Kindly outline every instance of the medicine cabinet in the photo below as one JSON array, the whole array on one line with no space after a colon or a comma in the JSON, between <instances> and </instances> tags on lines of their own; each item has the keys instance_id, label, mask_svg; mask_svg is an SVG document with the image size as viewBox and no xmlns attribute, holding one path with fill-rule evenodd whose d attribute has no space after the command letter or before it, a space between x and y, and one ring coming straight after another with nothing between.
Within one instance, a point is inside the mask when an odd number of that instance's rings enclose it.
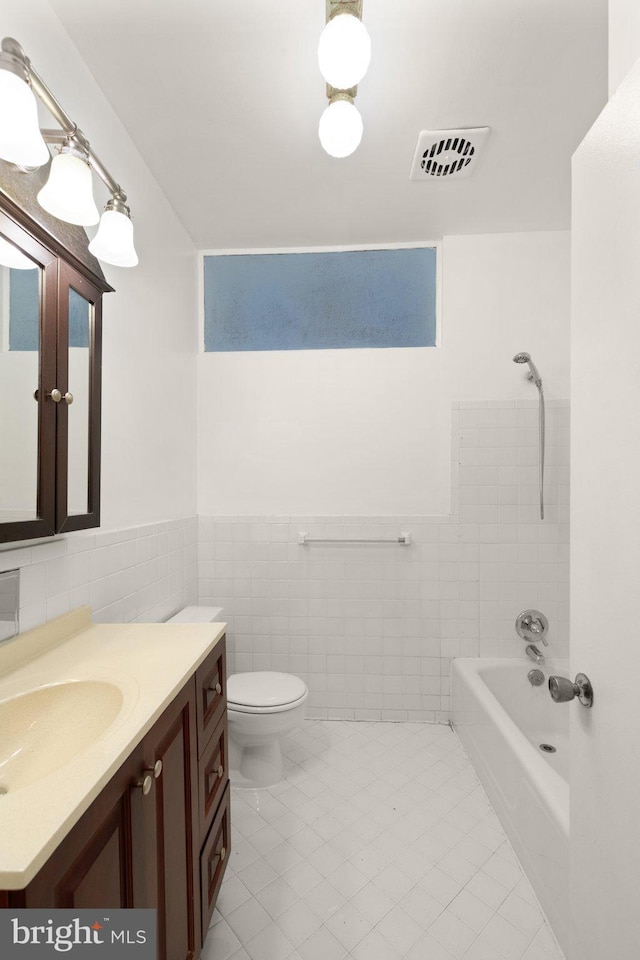
<instances>
[{"instance_id":1,"label":"medicine cabinet","mask_svg":"<svg viewBox=\"0 0 640 960\"><path fill-rule=\"evenodd\" d=\"M111 289L97 263L86 250L87 238L82 229L49 218L43 225L4 192L4 182L0 181L0 387L0 544L100 526L101 330L101 295Z\"/></svg>"}]
</instances>

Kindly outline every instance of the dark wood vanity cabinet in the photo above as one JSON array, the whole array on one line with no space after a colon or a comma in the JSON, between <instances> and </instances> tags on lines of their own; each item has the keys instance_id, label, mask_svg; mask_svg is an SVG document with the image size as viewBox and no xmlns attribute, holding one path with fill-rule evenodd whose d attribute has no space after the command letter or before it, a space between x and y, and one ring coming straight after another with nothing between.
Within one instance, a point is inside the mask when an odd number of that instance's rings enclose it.
<instances>
[{"instance_id":1,"label":"dark wood vanity cabinet","mask_svg":"<svg viewBox=\"0 0 640 960\"><path fill-rule=\"evenodd\" d=\"M152 907L158 910L158 960L190 960L199 956L228 860L230 845L229 769L227 746L225 640L224 636L150 730L24 891L0 892L0 906L88 908ZM216 701L208 723L198 704L210 703ZM213 689L207 689L214 674Z\"/></svg>"}]
</instances>

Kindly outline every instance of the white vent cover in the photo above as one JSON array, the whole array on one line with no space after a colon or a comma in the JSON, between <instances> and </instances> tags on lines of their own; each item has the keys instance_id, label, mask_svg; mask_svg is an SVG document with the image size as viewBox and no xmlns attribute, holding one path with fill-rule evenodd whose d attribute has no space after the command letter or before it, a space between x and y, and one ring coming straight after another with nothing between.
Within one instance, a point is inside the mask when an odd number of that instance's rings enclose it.
<instances>
[{"instance_id":1,"label":"white vent cover","mask_svg":"<svg viewBox=\"0 0 640 960\"><path fill-rule=\"evenodd\" d=\"M425 181L440 179L459 179L469 177L475 169L480 152L490 132L490 127L470 128L420 132L410 173L410 179Z\"/></svg>"}]
</instances>

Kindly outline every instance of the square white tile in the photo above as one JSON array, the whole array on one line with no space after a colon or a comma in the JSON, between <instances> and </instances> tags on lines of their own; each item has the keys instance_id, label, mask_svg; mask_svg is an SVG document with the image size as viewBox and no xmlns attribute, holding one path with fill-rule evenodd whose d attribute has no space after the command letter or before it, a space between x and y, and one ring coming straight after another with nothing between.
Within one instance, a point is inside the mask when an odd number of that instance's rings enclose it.
<instances>
[{"instance_id":1,"label":"square white tile","mask_svg":"<svg viewBox=\"0 0 640 960\"><path fill-rule=\"evenodd\" d=\"M204 960L390 960L562 960L562 956L499 823L453 730L436 724L333 721L307 721L285 744L286 779L271 789L256 791L233 789L232 822L235 844L203 954Z\"/></svg>"}]
</instances>

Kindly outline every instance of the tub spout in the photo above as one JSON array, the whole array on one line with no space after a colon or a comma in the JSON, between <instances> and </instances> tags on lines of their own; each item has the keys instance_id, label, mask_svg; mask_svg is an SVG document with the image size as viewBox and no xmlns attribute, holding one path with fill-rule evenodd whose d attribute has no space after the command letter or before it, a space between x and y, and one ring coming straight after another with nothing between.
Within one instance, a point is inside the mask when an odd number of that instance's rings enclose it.
<instances>
[{"instance_id":1,"label":"tub spout","mask_svg":"<svg viewBox=\"0 0 640 960\"><path fill-rule=\"evenodd\" d=\"M525 650L527 655L534 663L539 664L544 663L544 657L538 648L538 647L533 644L528 644Z\"/></svg>"}]
</instances>

